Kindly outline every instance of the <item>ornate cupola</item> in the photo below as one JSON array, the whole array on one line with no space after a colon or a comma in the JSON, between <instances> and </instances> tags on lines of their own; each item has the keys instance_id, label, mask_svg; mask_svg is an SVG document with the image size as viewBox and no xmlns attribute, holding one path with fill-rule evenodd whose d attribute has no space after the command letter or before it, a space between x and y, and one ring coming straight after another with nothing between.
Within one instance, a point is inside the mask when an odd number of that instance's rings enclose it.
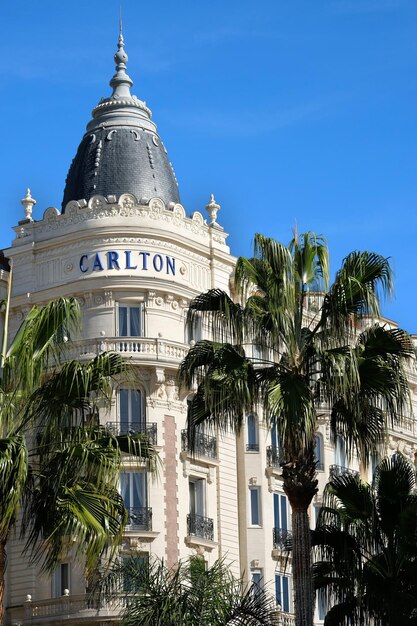
<instances>
[{"instance_id":1,"label":"ornate cupola","mask_svg":"<svg viewBox=\"0 0 417 626\"><path fill-rule=\"evenodd\" d=\"M119 197L123 193L133 193L138 200L158 197L163 200L167 208L180 201L177 182L164 145L159 136L150 110L145 103L129 92L133 82L126 72L128 57L125 51L121 24L117 50L115 55L116 71L110 82L113 91L110 97L101 99L92 112L93 119L88 123L86 132L68 172L62 205L63 213L68 202L73 201L88 200L95 195Z\"/></svg>"}]
</instances>

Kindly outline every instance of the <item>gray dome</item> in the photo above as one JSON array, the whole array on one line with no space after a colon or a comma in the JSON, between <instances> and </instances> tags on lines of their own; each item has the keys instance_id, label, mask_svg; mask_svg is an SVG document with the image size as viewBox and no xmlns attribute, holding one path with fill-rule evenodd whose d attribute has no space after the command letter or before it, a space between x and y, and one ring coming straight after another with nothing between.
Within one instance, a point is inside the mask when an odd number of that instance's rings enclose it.
<instances>
[{"instance_id":1,"label":"gray dome","mask_svg":"<svg viewBox=\"0 0 417 626\"><path fill-rule=\"evenodd\" d=\"M119 196L123 193L133 193L137 199L159 197L167 204L180 202L177 182L165 148L157 132L156 126L151 119L151 112L145 103L129 93L132 81L126 73L127 55L124 50L123 36L120 32L118 47L115 58L117 72L110 82L113 92L109 98L102 99L92 112L93 118L88 124L87 129L68 172L62 205L63 213L67 203L72 200L88 200L94 195L112 195Z\"/></svg>"}]
</instances>

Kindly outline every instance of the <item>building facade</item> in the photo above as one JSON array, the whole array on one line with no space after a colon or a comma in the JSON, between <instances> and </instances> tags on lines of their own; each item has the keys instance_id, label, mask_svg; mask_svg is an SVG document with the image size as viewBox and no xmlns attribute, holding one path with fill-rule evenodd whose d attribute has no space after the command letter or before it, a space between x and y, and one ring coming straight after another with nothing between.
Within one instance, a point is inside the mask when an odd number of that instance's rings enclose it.
<instances>
[{"instance_id":1,"label":"building facade","mask_svg":"<svg viewBox=\"0 0 417 626\"><path fill-rule=\"evenodd\" d=\"M12 298L9 331L12 336L32 304L42 304L59 296L77 296L83 314L82 335L71 344L70 357L89 359L106 350L120 353L133 365L135 374L117 387L110 412L100 418L117 432L147 432L158 450L164 467L157 478L147 475L145 468L126 460L120 478L120 489L130 514L120 554L136 553L161 557L169 567L196 554L203 557L209 565L223 556L235 574L254 581L267 581L281 608L281 624L293 624L291 565L282 547L291 529L290 507L283 491L275 432L264 429L261 414L247 416L245 428L239 437L198 434L196 455L189 454L186 432L187 394L178 389L176 377L178 367L192 342L209 335L205 327L186 330L185 321L189 301L201 292L214 287L230 292L235 258L231 255L225 232L217 220L220 207L212 196L206 208L189 216L181 203L175 174L148 107L130 92L132 82L126 71L127 57L120 34L111 97L102 99L95 108L68 174L61 211L48 207L37 221L33 218L34 201L29 190L23 199L24 215L15 229L15 239L4 253L13 265ZM118 607L90 607L81 565L69 560L62 561L51 579L23 560L18 537L8 543L7 593L7 623L11 625L72 623L105 626L118 621ZM316 447L321 494L330 471L366 471L353 463L349 468L342 442L331 444L327 410L322 411ZM417 452L417 429L412 414L401 429L390 433L386 451L400 450L413 459ZM0 262L0 298L5 296L9 271L7 263ZM311 507L312 524L321 501L319 494ZM410 373L410 384L414 395L417 381ZM325 617L318 606L317 624Z\"/></svg>"}]
</instances>

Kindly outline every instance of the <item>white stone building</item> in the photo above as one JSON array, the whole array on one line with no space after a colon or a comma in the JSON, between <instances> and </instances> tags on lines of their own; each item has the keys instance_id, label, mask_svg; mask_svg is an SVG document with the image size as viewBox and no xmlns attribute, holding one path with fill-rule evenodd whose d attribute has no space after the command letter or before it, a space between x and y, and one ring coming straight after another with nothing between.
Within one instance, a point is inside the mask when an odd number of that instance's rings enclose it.
<instances>
[{"instance_id":1,"label":"white stone building","mask_svg":"<svg viewBox=\"0 0 417 626\"><path fill-rule=\"evenodd\" d=\"M156 444L164 465L159 479L152 479L140 466L125 464L119 484L130 514L121 551L134 550L163 557L168 566L199 553L210 564L225 555L235 573L269 582L282 607L282 624L292 625L291 565L286 568L281 546L291 528L290 509L282 488L274 434L263 429L261 416L248 416L245 430L239 438L202 436L195 459L188 454L185 434L187 398L178 394L176 371L191 342L205 335L202 327L193 338L185 330L185 316L190 299L213 286L228 291L235 261L226 242L227 235L217 221L218 206L213 197L206 208L209 216L196 212L188 217L180 200L174 172L146 104L129 93L132 82L126 72L127 59L121 35L115 59L118 70L110 82L114 93L98 103L68 174L61 213L55 208L47 208L36 221L32 215L34 201L29 191L22 201L25 213L16 228L14 241L3 254L14 263L10 331L13 335L31 304L41 304L59 296L77 296L83 311L82 337L74 343L72 356L89 358L107 350L122 353L135 366L136 378L118 387L110 413L101 417L119 431L147 429ZM62 562L51 579L41 575L21 557L21 542L15 538L8 543L7 596L7 624L108 624L117 622L117 609L110 607L90 608L86 599L82 568L69 560ZM333 448L324 411L318 436L320 494L326 482L331 466L348 466L341 447ZM413 459L417 451L416 421L409 419L402 430L391 434L388 445L391 450L400 449ZM7 266L0 270L0 298L5 296L8 273ZM415 376L409 379L414 393L417 382ZM319 495L312 508L321 505Z\"/></svg>"}]
</instances>

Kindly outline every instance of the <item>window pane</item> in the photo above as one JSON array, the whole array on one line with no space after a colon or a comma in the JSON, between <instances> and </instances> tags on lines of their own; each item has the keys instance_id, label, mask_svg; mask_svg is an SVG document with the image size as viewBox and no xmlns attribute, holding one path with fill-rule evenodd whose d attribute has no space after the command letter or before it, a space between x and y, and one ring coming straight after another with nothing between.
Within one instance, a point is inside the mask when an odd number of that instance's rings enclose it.
<instances>
[{"instance_id":1,"label":"window pane","mask_svg":"<svg viewBox=\"0 0 417 626\"><path fill-rule=\"evenodd\" d=\"M143 472L136 472L131 474L131 479L133 483L132 488L132 499L134 508L140 508L146 506L146 474Z\"/></svg>"},{"instance_id":2,"label":"window pane","mask_svg":"<svg viewBox=\"0 0 417 626\"><path fill-rule=\"evenodd\" d=\"M283 604L282 607L283 611L288 612L289 612L289 592L288 577L283 575L282 580L282 588L283 586L282 593Z\"/></svg>"},{"instance_id":3,"label":"window pane","mask_svg":"<svg viewBox=\"0 0 417 626\"><path fill-rule=\"evenodd\" d=\"M131 413L130 418L130 422L136 425L141 424L142 420L141 409L141 393L139 390L131 389L130 392L130 406L131 404L130 413Z\"/></svg>"},{"instance_id":4,"label":"window pane","mask_svg":"<svg viewBox=\"0 0 417 626\"><path fill-rule=\"evenodd\" d=\"M281 527L282 529L286 530L288 529L287 516L287 499L285 495L281 495L280 497L281 507Z\"/></svg>"},{"instance_id":5,"label":"window pane","mask_svg":"<svg viewBox=\"0 0 417 626\"><path fill-rule=\"evenodd\" d=\"M121 428L120 429L122 434L125 434L127 432L129 423L129 389L120 389L119 393L120 407L120 414L119 419Z\"/></svg>"},{"instance_id":6,"label":"window pane","mask_svg":"<svg viewBox=\"0 0 417 626\"><path fill-rule=\"evenodd\" d=\"M259 504L259 489L257 488L250 489L251 511L251 525L260 525Z\"/></svg>"},{"instance_id":7,"label":"window pane","mask_svg":"<svg viewBox=\"0 0 417 626\"><path fill-rule=\"evenodd\" d=\"M249 415L247 419L248 441L249 446L254 446L258 443L257 438L257 426L256 419L253 415Z\"/></svg>"},{"instance_id":8,"label":"window pane","mask_svg":"<svg viewBox=\"0 0 417 626\"><path fill-rule=\"evenodd\" d=\"M140 323L140 308L138 307L130 307L130 336L140 336L141 334Z\"/></svg>"},{"instance_id":9,"label":"window pane","mask_svg":"<svg viewBox=\"0 0 417 626\"><path fill-rule=\"evenodd\" d=\"M276 602L278 606L278 604L282 607L281 579L281 576L276 574L275 578L275 582Z\"/></svg>"},{"instance_id":10,"label":"window pane","mask_svg":"<svg viewBox=\"0 0 417 626\"><path fill-rule=\"evenodd\" d=\"M70 588L69 587L69 564L67 563L63 563L65 564L61 564L60 568L61 580L60 591L60 595L64 595L65 590Z\"/></svg>"},{"instance_id":11,"label":"window pane","mask_svg":"<svg viewBox=\"0 0 417 626\"><path fill-rule=\"evenodd\" d=\"M119 306L119 336L128 336L127 319L127 307L123 307Z\"/></svg>"}]
</instances>

